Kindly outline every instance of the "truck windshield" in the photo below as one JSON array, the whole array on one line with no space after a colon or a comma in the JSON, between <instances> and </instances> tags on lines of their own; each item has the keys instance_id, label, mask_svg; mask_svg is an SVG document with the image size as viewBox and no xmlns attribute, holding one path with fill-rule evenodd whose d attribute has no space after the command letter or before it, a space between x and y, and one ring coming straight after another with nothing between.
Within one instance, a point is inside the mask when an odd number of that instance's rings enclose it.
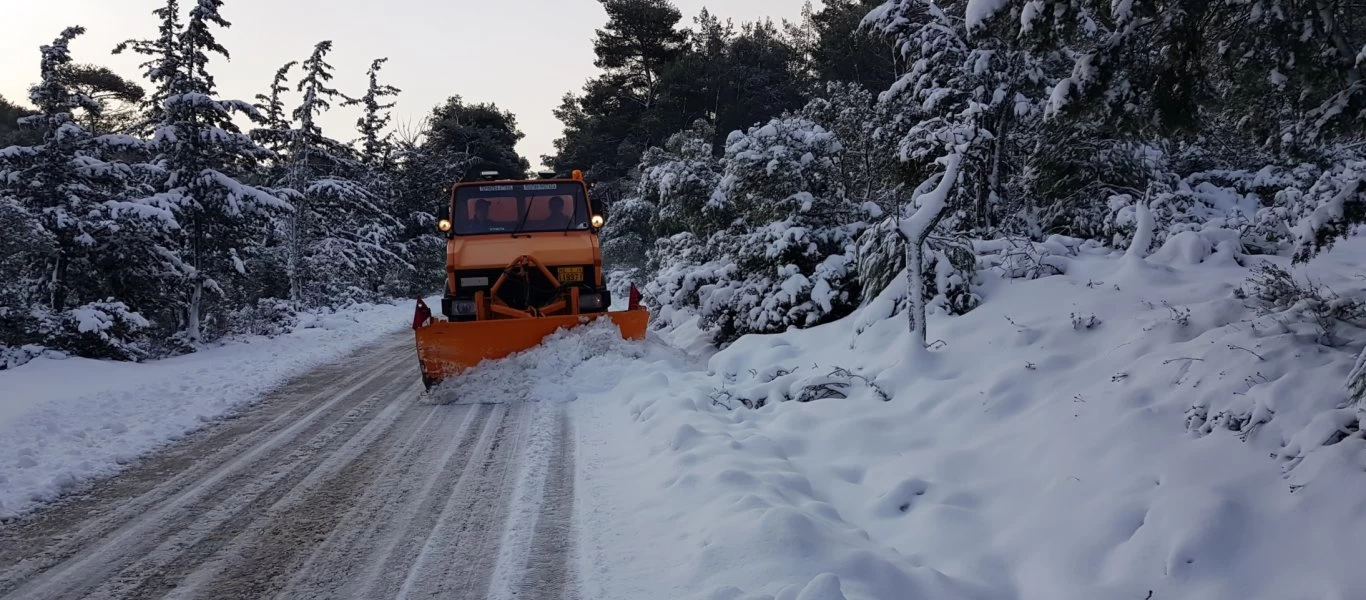
<instances>
[{"instance_id":1,"label":"truck windshield","mask_svg":"<svg viewBox=\"0 0 1366 600\"><path fill-rule=\"evenodd\" d=\"M588 207L582 184L575 182L552 183L503 183L457 187L454 203L454 230L459 235L560 231L589 229Z\"/></svg>"}]
</instances>

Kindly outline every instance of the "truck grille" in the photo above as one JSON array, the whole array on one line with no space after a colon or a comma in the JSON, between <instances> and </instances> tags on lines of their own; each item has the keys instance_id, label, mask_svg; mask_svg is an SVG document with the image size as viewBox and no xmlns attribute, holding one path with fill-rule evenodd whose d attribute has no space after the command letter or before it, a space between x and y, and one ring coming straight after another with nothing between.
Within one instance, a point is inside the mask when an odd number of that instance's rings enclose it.
<instances>
[{"instance_id":1,"label":"truck grille","mask_svg":"<svg viewBox=\"0 0 1366 600\"><path fill-rule=\"evenodd\" d=\"M499 298L510 307L520 310L525 310L531 306L543 306L554 300L559 293L538 269L531 268L526 271L527 276L525 280L510 276L499 289ZM458 298L472 298L477 291L489 291L503 274L503 269L474 269L455 272ZM583 265L584 281L579 286L584 289L593 289L591 282L595 281L595 273L591 265ZM461 280L487 278L487 285L473 286L461 286ZM553 274L560 266L548 266Z\"/></svg>"}]
</instances>

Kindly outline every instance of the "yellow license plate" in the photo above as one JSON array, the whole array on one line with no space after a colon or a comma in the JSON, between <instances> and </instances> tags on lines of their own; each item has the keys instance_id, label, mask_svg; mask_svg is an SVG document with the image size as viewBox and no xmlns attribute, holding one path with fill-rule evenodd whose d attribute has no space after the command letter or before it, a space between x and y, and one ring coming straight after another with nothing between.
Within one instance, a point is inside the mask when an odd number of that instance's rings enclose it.
<instances>
[{"instance_id":1,"label":"yellow license plate","mask_svg":"<svg viewBox=\"0 0 1366 600\"><path fill-rule=\"evenodd\" d=\"M562 267L557 270L557 277L561 283L579 283L584 281L584 272L583 267Z\"/></svg>"}]
</instances>

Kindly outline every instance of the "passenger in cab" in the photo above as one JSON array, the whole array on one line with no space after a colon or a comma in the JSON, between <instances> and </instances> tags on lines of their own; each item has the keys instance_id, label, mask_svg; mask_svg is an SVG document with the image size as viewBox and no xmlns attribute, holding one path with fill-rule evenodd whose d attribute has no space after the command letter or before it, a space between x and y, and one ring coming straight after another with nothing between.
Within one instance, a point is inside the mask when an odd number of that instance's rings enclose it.
<instances>
[{"instance_id":1,"label":"passenger in cab","mask_svg":"<svg viewBox=\"0 0 1366 600\"><path fill-rule=\"evenodd\" d=\"M550 213L543 226L547 229L567 229L574 216L566 208L566 202L562 196L553 196L549 199Z\"/></svg>"}]
</instances>

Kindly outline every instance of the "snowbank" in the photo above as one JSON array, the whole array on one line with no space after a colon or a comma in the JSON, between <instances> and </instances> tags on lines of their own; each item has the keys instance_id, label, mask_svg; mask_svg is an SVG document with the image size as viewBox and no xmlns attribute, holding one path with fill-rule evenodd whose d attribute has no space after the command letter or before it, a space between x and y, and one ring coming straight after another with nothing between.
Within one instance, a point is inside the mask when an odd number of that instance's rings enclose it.
<instances>
[{"instance_id":1,"label":"snowbank","mask_svg":"<svg viewBox=\"0 0 1366 600\"><path fill-rule=\"evenodd\" d=\"M930 340L944 339L922 364L904 364L905 318L861 315L809 330L745 338L709 359L706 371L686 369L677 358L595 359L577 372L599 378L592 389L577 391L579 526L586 598L802 599L982 598L1091 600L1353 598L1366 586L1359 562L1366 526L1366 451L1343 381L1366 337L1359 329L1339 327L1339 347L1322 347L1314 324L1289 312L1260 316L1234 293L1250 274L1228 249L1192 233L1171 238L1149 258L1076 254L1061 258L1065 274L1030 281L987 277L984 305L962 317L931 316ZM1366 241L1353 238L1311 266L1313 279L1341 293L1361 289L1356 276Z\"/></svg>"},{"instance_id":2,"label":"snowbank","mask_svg":"<svg viewBox=\"0 0 1366 600\"><path fill-rule=\"evenodd\" d=\"M409 300L392 305L360 305L332 314L304 314L293 332L273 338L257 337L240 339L184 356L138 364L77 358L58 359L42 357L0 375L0 518L12 517L74 489L87 480L112 475L135 458L164 445L260 397L289 378L343 356L375 340L411 325L413 303Z\"/></svg>"}]
</instances>

